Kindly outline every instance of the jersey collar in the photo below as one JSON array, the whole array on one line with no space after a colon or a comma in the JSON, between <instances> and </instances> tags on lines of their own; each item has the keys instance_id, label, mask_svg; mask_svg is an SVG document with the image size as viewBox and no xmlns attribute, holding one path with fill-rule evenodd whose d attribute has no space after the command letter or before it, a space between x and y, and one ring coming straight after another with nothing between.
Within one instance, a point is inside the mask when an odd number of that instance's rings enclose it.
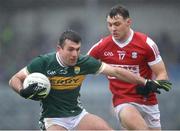
<instances>
[{"instance_id":1,"label":"jersey collar","mask_svg":"<svg viewBox=\"0 0 180 131\"><path fill-rule=\"evenodd\" d=\"M122 41L116 40L112 35L112 40L120 47L122 48L129 44L129 43L132 39L134 34L134 32L131 28L130 30L130 34L129 38L125 41L121 42Z\"/></svg>"},{"instance_id":2,"label":"jersey collar","mask_svg":"<svg viewBox=\"0 0 180 131\"><path fill-rule=\"evenodd\" d=\"M57 62L61 65L59 66L66 67L68 66L65 66L60 57L58 53L56 53L56 58Z\"/></svg>"}]
</instances>

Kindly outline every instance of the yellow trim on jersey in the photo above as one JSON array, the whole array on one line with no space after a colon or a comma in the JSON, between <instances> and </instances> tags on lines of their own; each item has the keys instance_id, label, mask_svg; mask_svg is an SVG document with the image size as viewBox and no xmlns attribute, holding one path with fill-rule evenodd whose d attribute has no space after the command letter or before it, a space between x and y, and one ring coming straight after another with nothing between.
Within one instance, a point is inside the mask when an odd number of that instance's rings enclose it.
<instances>
[{"instance_id":1,"label":"yellow trim on jersey","mask_svg":"<svg viewBox=\"0 0 180 131\"><path fill-rule=\"evenodd\" d=\"M77 75L79 76L67 77L60 77L56 76L52 77L49 77L49 79L51 83L51 88L53 89L62 90L69 89L73 89L79 87L82 83L85 78L85 75Z\"/></svg>"}]
</instances>

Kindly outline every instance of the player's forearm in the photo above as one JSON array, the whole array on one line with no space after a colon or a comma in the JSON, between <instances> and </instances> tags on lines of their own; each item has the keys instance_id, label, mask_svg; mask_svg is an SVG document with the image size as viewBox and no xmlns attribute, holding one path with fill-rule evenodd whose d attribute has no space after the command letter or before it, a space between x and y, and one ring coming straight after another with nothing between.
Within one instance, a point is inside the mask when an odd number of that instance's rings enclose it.
<instances>
[{"instance_id":1,"label":"player's forearm","mask_svg":"<svg viewBox=\"0 0 180 131\"><path fill-rule=\"evenodd\" d=\"M16 92L19 93L23 86L21 81L18 77L14 76L9 80L9 86L13 88L12 89Z\"/></svg>"},{"instance_id":2,"label":"player's forearm","mask_svg":"<svg viewBox=\"0 0 180 131\"><path fill-rule=\"evenodd\" d=\"M156 80L168 80L168 75L163 61L162 61L158 63L150 66L151 69L154 74L155 74Z\"/></svg>"},{"instance_id":3,"label":"player's forearm","mask_svg":"<svg viewBox=\"0 0 180 131\"><path fill-rule=\"evenodd\" d=\"M114 67L107 64L104 64L104 68L103 68L101 73L102 73L109 76L115 77L120 80L130 83L137 84L145 85L146 81L146 79L144 79L144 78L137 75L125 69L118 67Z\"/></svg>"},{"instance_id":4,"label":"player's forearm","mask_svg":"<svg viewBox=\"0 0 180 131\"><path fill-rule=\"evenodd\" d=\"M164 73L159 74L156 76L156 80L168 80L169 79L167 73L166 72Z\"/></svg>"},{"instance_id":5,"label":"player's forearm","mask_svg":"<svg viewBox=\"0 0 180 131\"><path fill-rule=\"evenodd\" d=\"M146 81L146 79L144 79L144 78L129 71L125 69L121 68L117 71L118 73L116 76L117 78L126 82L131 83L145 85Z\"/></svg>"}]
</instances>

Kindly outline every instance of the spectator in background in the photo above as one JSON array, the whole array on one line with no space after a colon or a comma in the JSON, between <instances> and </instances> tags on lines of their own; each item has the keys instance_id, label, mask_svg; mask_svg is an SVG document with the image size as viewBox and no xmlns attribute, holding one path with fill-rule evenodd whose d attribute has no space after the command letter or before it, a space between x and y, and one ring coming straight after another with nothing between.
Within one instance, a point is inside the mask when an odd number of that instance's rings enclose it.
<instances>
[{"instance_id":1,"label":"spectator in background","mask_svg":"<svg viewBox=\"0 0 180 131\"><path fill-rule=\"evenodd\" d=\"M107 26L111 34L108 36L102 39L89 50L88 54L93 57L111 65L117 67L122 67L136 74L148 79L153 79L153 72L155 75L157 80L168 80L168 77L164 63L161 57L157 46L153 40L146 35L142 33L133 31L131 28L132 21L129 15L129 11L124 7L120 5L115 5L117 6L112 7L110 11L107 16ZM116 114L120 122L123 129L132 130L150 130L148 129L161 130L160 115L160 111L159 111L157 98L155 93L147 88L139 88L136 84L132 84L124 82L115 78L115 77L108 76L110 84L110 89L113 95L113 103Z\"/></svg>"}]
</instances>

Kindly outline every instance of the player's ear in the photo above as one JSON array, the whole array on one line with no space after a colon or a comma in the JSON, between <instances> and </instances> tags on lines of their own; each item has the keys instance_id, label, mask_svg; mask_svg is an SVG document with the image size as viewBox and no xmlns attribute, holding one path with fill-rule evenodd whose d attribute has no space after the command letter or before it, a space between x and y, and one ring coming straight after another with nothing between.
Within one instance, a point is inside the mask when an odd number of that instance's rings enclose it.
<instances>
[{"instance_id":1,"label":"player's ear","mask_svg":"<svg viewBox=\"0 0 180 131\"><path fill-rule=\"evenodd\" d=\"M62 49L62 48L58 43L56 48L58 49L56 50Z\"/></svg>"},{"instance_id":2,"label":"player's ear","mask_svg":"<svg viewBox=\"0 0 180 131\"><path fill-rule=\"evenodd\" d=\"M132 19L131 18L127 18L126 21L126 22L129 27L132 23Z\"/></svg>"}]
</instances>

